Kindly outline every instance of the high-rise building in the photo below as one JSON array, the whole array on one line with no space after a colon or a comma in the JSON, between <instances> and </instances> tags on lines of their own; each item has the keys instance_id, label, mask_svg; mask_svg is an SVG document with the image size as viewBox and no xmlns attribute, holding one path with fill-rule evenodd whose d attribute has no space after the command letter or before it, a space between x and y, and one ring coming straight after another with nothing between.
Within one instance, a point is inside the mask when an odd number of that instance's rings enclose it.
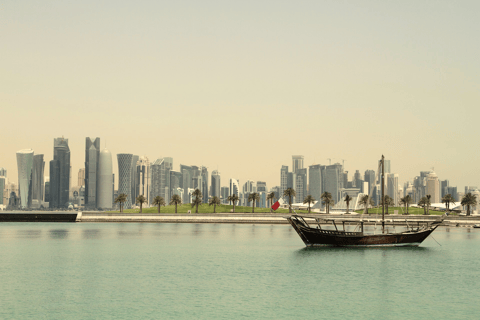
<instances>
[{"instance_id":1,"label":"high-rise building","mask_svg":"<svg viewBox=\"0 0 480 320\"><path fill-rule=\"evenodd\" d=\"M78 184L76 184L80 187L85 186L85 168L81 168L80 170L79 168L78 177Z\"/></svg>"},{"instance_id":2,"label":"high-rise building","mask_svg":"<svg viewBox=\"0 0 480 320\"><path fill-rule=\"evenodd\" d=\"M201 168L202 184L202 189L201 189L203 197L203 203L208 203L209 193L209 182L208 184L209 178L208 171L207 167L202 166Z\"/></svg>"},{"instance_id":3,"label":"high-rise building","mask_svg":"<svg viewBox=\"0 0 480 320\"><path fill-rule=\"evenodd\" d=\"M372 192L375 185L375 171L373 170L366 170L364 174L364 181L367 182L368 186L368 190L364 190L364 193L369 194Z\"/></svg>"},{"instance_id":4,"label":"high-rise building","mask_svg":"<svg viewBox=\"0 0 480 320\"><path fill-rule=\"evenodd\" d=\"M33 160L32 185L32 201L36 202L39 208L44 200L44 166L45 168L44 155L42 154L34 155Z\"/></svg>"},{"instance_id":5,"label":"high-rise building","mask_svg":"<svg viewBox=\"0 0 480 320\"><path fill-rule=\"evenodd\" d=\"M337 204L340 199L341 195L340 193L344 183L343 179L344 175L343 170L343 166L339 163L334 163L336 164L325 166L325 174L324 191L332 194L332 200Z\"/></svg>"},{"instance_id":6,"label":"high-rise building","mask_svg":"<svg viewBox=\"0 0 480 320\"><path fill-rule=\"evenodd\" d=\"M256 184L257 188L257 192L267 192L268 190L267 191L267 186L266 182L261 181L257 181Z\"/></svg>"},{"instance_id":7,"label":"high-rise building","mask_svg":"<svg viewBox=\"0 0 480 320\"><path fill-rule=\"evenodd\" d=\"M296 189L295 187L296 193L296 202L303 202L304 199L307 195L307 169L305 168L300 168L302 169L297 169L296 174Z\"/></svg>"},{"instance_id":8,"label":"high-rise building","mask_svg":"<svg viewBox=\"0 0 480 320\"><path fill-rule=\"evenodd\" d=\"M137 171L137 167L136 165L139 159L139 156L137 155L133 155L132 159L131 178L131 191L133 204L135 204L137 196L138 196L137 189L138 182Z\"/></svg>"},{"instance_id":9,"label":"high-rise building","mask_svg":"<svg viewBox=\"0 0 480 320\"><path fill-rule=\"evenodd\" d=\"M6 178L7 178L7 169L3 167L0 167L0 176L2 176Z\"/></svg>"},{"instance_id":10,"label":"high-rise building","mask_svg":"<svg viewBox=\"0 0 480 320\"><path fill-rule=\"evenodd\" d=\"M170 170L170 183L171 195L176 194L182 197L183 197L183 188L181 187L183 183L183 177L182 173L178 171Z\"/></svg>"},{"instance_id":11,"label":"high-rise building","mask_svg":"<svg viewBox=\"0 0 480 320\"><path fill-rule=\"evenodd\" d=\"M221 191L220 180L221 182L220 176L220 172L219 174L218 170L213 170L211 176L211 195L212 197L217 196L215 197L221 198Z\"/></svg>"},{"instance_id":12,"label":"high-rise building","mask_svg":"<svg viewBox=\"0 0 480 320\"><path fill-rule=\"evenodd\" d=\"M152 200L150 197L151 178L150 163L148 157L142 155L136 163L136 180L135 178L136 184L136 195L143 195L147 199L147 203L150 204Z\"/></svg>"},{"instance_id":13,"label":"high-rise building","mask_svg":"<svg viewBox=\"0 0 480 320\"><path fill-rule=\"evenodd\" d=\"M273 192L275 196L275 199L279 200L281 196L280 192L280 188L279 186L275 186L270 189L270 192Z\"/></svg>"},{"instance_id":14,"label":"high-rise building","mask_svg":"<svg viewBox=\"0 0 480 320\"><path fill-rule=\"evenodd\" d=\"M453 198L457 201L461 201L461 199L459 199L457 191L457 187L448 187L447 190L447 194L451 194Z\"/></svg>"},{"instance_id":15,"label":"high-rise building","mask_svg":"<svg viewBox=\"0 0 480 320\"><path fill-rule=\"evenodd\" d=\"M163 197L168 204L170 197L170 172L173 167L173 159L169 157L165 157L155 160L151 165L151 199L153 199L157 196Z\"/></svg>"},{"instance_id":16,"label":"high-rise building","mask_svg":"<svg viewBox=\"0 0 480 320\"><path fill-rule=\"evenodd\" d=\"M228 202L228 200L227 199L230 194L229 191L229 187L221 187L221 200L223 204L227 204Z\"/></svg>"},{"instance_id":17,"label":"high-rise building","mask_svg":"<svg viewBox=\"0 0 480 320\"><path fill-rule=\"evenodd\" d=\"M230 185L229 189L230 193L229 195L233 195L234 194L238 196L239 196L240 192L239 183L238 179L230 179Z\"/></svg>"},{"instance_id":18,"label":"high-rise building","mask_svg":"<svg viewBox=\"0 0 480 320\"><path fill-rule=\"evenodd\" d=\"M190 201L190 196L189 189L193 188L192 180L193 176L193 171L191 166L181 165L180 166L180 171L182 174L182 188L184 189L183 198L183 203L189 203Z\"/></svg>"},{"instance_id":19,"label":"high-rise building","mask_svg":"<svg viewBox=\"0 0 480 320\"><path fill-rule=\"evenodd\" d=\"M19 186L20 206L23 209L30 208L32 201L32 177L33 165L34 151L31 149L25 149L17 152L18 179Z\"/></svg>"},{"instance_id":20,"label":"high-rise building","mask_svg":"<svg viewBox=\"0 0 480 320\"><path fill-rule=\"evenodd\" d=\"M68 139L62 138L54 138L54 157L50 164L50 208L60 208L67 207L69 202L70 172L70 150L68 144Z\"/></svg>"},{"instance_id":21,"label":"high-rise building","mask_svg":"<svg viewBox=\"0 0 480 320\"><path fill-rule=\"evenodd\" d=\"M292 172L296 174L298 169L303 169L304 167L304 156L302 155L293 155L292 158Z\"/></svg>"},{"instance_id":22,"label":"high-rise building","mask_svg":"<svg viewBox=\"0 0 480 320\"><path fill-rule=\"evenodd\" d=\"M131 189L132 181L131 183L132 177L133 154L126 154L117 154L118 166L119 173L118 174L118 194L127 194L127 199L123 206L126 208L130 208L135 203L135 199L133 199L131 194L132 188Z\"/></svg>"},{"instance_id":23,"label":"high-rise building","mask_svg":"<svg viewBox=\"0 0 480 320\"><path fill-rule=\"evenodd\" d=\"M284 190L285 190L289 187L287 186L288 182L288 166L283 165L281 169L280 186L280 193L283 197Z\"/></svg>"},{"instance_id":24,"label":"high-rise building","mask_svg":"<svg viewBox=\"0 0 480 320\"><path fill-rule=\"evenodd\" d=\"M89 208L96 208L97 206L98 169L99 164L100 144L100 138L96 138L92 142L92 138L87 137L85 147L85 206Z\"/></svg>"},{"instance_id":25,"label":"high-rise building","mask_svg":"<svg viewBox=\"0 0 480 320\"><path fill-rule=\"evenodd\" d=\"M309 166L309 194L313 196L312 197L318 201L320 201L321 195L323 191L322 186L322 168L323 166L316 164L318 165L313 165Z\"/></svg>"},{"instance_id":26,"label":"high-rise building","mask_svg":"<svg viewBox=\"0 0 480 320\"><path fill-rule=\"evenodd\" d=\"M6 203L5 198L6 198L4 194L5 189L7 181L7 178L3 176L0 176L0 206L5 206L6 208Z\"/></svg>"},{"instance_id":27,"label":"high-rise building","mask_svg":"<svg viewBox=\"0 0 480 320\"><path fill-rule=\"evenodd\" d=\"M448 195L449 180L442 180L444 181L440 181L440 198L443 198L447 193Z\"/></svg>"},{"instance_id":28,"label":"high-rise building","mask_svg":"<svg viewBox=\"0 0 480 320\"><path fill-rule=\"evenodd\" d=\"M399 174L390 173L386 175L386 193L389 197L393 199L395 205L398 205L399 197Z\"/></svg>"},{"instance_id":29,"label":"high-rise building","mask_svg":"<svg viewBox=\"0 0 480 320\"><path fill-rule=\"evenodd\" d=\"M440 198L440 183L438 177L435 172L431 171L428 175L426 181L426 194L432 195L431 196L430 202L433 203L440 203L441 199Z\"/></svg>"},{"instance_id":30,"label":"high-rise building","mask_svg":"<svg viewBox=\"0 0 480 320\"><path fill-rule=\"evenodd\" d=\"M97 192L97 208L105 209L109 209L113 208L113 198L112 196L114 187L112 182L113 178L113 174L112 157L111 153L105 148L99 154L99 160L97 176L98 177Z\"/></svg>"},{"instance_id":31,"label":"high-rise building","mask_svg":"<svg viewBox=\"0 0 480 320\"><path fill-rule=\"evenodd\" d=\"M251 194L249 193L257 192L257 189L255 181L251 180L247 180L244 184L242 190L243 193L246 193Z\"/></svg>"}]
</instances>

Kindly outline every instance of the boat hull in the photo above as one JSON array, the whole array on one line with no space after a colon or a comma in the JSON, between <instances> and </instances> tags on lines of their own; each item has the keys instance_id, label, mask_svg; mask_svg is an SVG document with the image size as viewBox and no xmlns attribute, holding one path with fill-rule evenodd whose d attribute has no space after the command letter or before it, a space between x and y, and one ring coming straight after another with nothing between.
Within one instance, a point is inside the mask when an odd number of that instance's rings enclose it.
<instances>
[{"instance_id":1,"label":"boat hull","mask_svg":"<svg viewBox=\"0 0 480 320\"><path fill-rule=\"evenodd\" d=\"M77 212L71 212L60 213L46 212L20 213L14 212L16 213L0 213L0 222L75 222L77 218Z\"/></svg>"},{"instance_id":2,"label":"boat hull","mask_svg":"<svg viewBox=\"0 0 480 320\"><path fill-rule=\"evenodd\" d=\"M305 225L297 219L290 217L287 219L303 241L307 247L326 246L365 247L376 247L411 246L419 246L439 225L434 225L424 230L412 232L369 235L365 235L359 232L347 232L324 230L309 227Z\"/></svg>"}]
</instances>

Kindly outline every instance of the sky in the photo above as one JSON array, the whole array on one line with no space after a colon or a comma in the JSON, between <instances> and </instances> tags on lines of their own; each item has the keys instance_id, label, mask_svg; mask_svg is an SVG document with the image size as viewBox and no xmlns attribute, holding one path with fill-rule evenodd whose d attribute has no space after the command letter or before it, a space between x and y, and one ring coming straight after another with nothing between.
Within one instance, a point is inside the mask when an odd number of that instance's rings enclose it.
<instances>
[{"instance_id":1,"label":"sky","mask_svg":"<svg viewBox=\"0 0 480 320\"><path fill-rule=\"evenodd\" d=\"M116 153L130 153L148 156L152 161L160 157L173 157L175 171L182 164L207 166L210 171L219 168L224 186L231 179L267 181L268 188L279 184L281 165L292 166L292 155L305 155L305 165L344 162L350 178L356 170L376 169L378 160L383 153L402 183L433 167L441 180L448 179L453 186L480 186L477 142L480 117L480 44L479 1L209 1L53 1L0 1L0 167L7 168L10 181L17 181L16 151L28 148L45 155L47 176L49 162L53 157L53 138L63 136L69 140L74 184L85 159L85 137L99 137L113 155L114 171L117 175Z\"/></svg>"}]
</instances>

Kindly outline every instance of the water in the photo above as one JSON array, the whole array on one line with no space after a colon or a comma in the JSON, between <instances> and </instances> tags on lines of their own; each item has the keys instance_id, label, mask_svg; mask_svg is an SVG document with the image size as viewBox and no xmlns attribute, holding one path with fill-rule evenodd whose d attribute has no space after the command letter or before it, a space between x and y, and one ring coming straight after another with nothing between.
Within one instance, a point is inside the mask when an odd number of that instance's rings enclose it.
<instances>
[{"instance_id":1,"label":"water","mask_svg":"<svg viewBox=\"0 0 480 320\"><path fill-rule=\"evenodd\" d=\"M44 223L2 223L0 227L0 319L235 319L239 318L270 319L478 319L480 308L478 303L480 280L480 230L460 228L439 229L432 234L442 247L429 237L420 248L367 248L355 249L329 248L307 249L289 225L92 223L62 224Z\"/></svg>"}]
</instances>

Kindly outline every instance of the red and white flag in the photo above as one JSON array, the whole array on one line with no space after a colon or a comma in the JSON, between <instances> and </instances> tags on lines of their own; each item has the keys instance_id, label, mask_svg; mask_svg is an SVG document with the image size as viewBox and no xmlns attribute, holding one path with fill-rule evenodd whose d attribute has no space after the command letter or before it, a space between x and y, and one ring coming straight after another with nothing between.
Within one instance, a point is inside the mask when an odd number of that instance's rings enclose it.
<instances>
[{"instance_id":1,"label":"red and white flag","mask_svg":"<svg viewBox=\"0 0 480 320\"><path fill-rule=\"evenodd\" d=\"M271 206L272 209L276 211L279 207L285 203L284 199L282 198L281 198Z\"/></svg>"}]
</instances>

